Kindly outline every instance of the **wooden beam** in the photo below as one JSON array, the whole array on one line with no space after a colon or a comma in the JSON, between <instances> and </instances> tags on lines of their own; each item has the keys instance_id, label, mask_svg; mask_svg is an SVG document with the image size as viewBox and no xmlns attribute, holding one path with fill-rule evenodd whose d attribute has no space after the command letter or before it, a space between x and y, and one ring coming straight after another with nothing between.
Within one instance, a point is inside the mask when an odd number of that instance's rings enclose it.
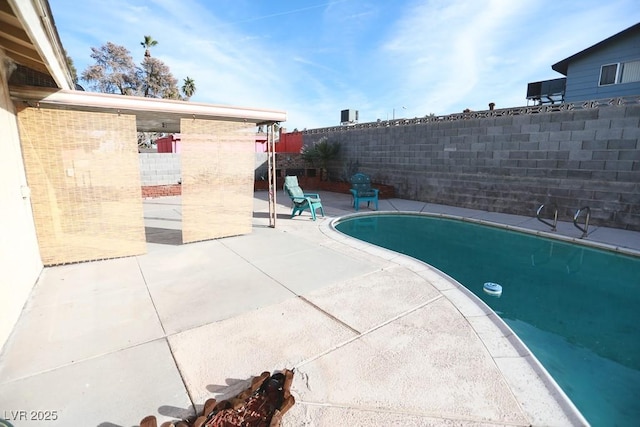
<instances>
[{"instance_id":1,"label":"wooden beam","mask_svg":"<svg viewBox=\"0 0 640 427\"><path fill-rule=\"evenodd\" d=\"M28 58L32 60L42 62L42 59L38 52L31 46L27 46L12 41L0 35L0 45L3 49L7 51L12 52L19 54L24 57Z\"/></svg>"},{"instance_id":2,"label":"wooden beam","mask_svg":"<svg viewBox=\"0 0 640 427\"><path fill-rule=\"evenodd\" d=\"M8 39L20 44L27 46L32 46L32 43L27 34L23 29L6 22L4 22L0 19L2 25L0 28L0 34Z\"/></svg>"}]
</instances>

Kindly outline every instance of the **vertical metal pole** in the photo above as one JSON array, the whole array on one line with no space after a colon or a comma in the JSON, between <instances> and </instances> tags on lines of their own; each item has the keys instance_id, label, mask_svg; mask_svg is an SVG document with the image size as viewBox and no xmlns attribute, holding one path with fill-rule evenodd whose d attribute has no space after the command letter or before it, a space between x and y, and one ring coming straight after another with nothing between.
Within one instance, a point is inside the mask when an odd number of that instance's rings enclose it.
<instances>
[{"instance_id":1,"label":"vertical metal pole","mask_svg":"<svg viewBox=\"0 0 640 427\"><path fill-rule=\"evenodd\" d=\"M269 180L268 189L269 211L269 227L275 228L276 224L276 195L277 191L276 184L277 183L276 176L275 153L274 124L272 123L267 126L267 143L268 165L268 182Z\"/></svg>"}]
</instances>

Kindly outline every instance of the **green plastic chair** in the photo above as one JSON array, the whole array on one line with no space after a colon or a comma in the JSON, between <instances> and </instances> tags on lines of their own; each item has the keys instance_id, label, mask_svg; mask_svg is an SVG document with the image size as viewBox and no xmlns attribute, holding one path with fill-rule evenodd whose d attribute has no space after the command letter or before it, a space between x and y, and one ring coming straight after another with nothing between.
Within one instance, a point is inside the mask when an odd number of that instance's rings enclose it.
<instances>
[{"instance_id":1,"label":"green plastic chair","mask_svg":"<svg viewBox=\"0 0 640 427\"><path fill-rule=\"evenodd\" d=\"M361 173L357 173L351 177L350 181L351 183L351 187L350 191L353 197L353 205L356 211L358 211L360 202L366 201L369 208L371 200L375 203L375 210L378 210L378 199L379 189L372 188L370 179L368 175Z\"/></svg>"},{"instance_id":2,"label":"green plastic chair","mask_svg":"<svg viewBox=\"0 0 640 427\"><path fill-rule=\"evenodd\" d=\"M284 189L287 194L292 200L292 211L291 218L293 218L296 214L301 215L304 210L309 210L314 221L316 220L316 210L319 209L324 218L324 213L319 194L315 193L304 193L300 187L298 181L297 176L285 176Z\"/></svg>"}]
</instances>

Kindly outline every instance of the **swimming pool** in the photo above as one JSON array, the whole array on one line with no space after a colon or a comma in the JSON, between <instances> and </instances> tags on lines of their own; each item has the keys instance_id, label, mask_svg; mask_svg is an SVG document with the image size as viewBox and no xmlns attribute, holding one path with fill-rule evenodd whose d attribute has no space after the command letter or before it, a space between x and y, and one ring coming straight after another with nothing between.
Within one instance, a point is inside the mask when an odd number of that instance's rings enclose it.
<instances>
[{"instance_id":1,"label":"swimming pool","mask_svg":"<svg viewBox=\"0 0 640 427\"><path fill-rule=\"evenodd\" d=\"M636 425L640 415L640 406L637 402L640 390L640 258L590 247L467 221L416 214L374 214L341 219L334 225L337 230L348 235L419 259L445 272L473 292L497 313L525 343L592 425ZM482 291L485 281L502 284L502 295L497 298Z\"/></svg>"}]
</instances>

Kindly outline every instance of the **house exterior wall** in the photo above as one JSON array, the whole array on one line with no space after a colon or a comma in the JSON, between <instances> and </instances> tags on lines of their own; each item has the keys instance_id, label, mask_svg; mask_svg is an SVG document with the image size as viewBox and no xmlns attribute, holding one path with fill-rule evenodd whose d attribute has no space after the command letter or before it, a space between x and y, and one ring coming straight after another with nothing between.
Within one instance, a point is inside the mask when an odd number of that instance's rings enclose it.
<instances>
[{"instance_id":1,"label":"house exterior wall","mask_svg":"<svg viewBox=\"0 0 640 427\"><path fill-rule=\"evenodd\" d=\"M4 345L19 316L31 290L36 282L43 267L39 252L33 216L27 190L27 184L21 150L17 121L14 107L10 99L6 77L7 71L3 53L0 49L0 206L2 206L0 213L0 347Z\"/></svg>"},{"instance_id":2,"label":"house exterior wall","mask_svg":"<svg viewBox=\"0 0 640 427\"><path fill-rule=\"evenodd\" d=\"M512 109L515 114L493 117L486 113L484 118L445 117L415 124L411 120L364 124L353 126L310 130L305 132L305 144L313 143L325 135L331 141L341 142L341 158L331 165L335 177L350 161L359 163L359 171L369 174L373 181L394 186L398 197L426 202L523 215L533 217L539 204L557 204L561 221L570 221L578 208L590 206L592 224L640 231L640 103L631 105L606 106L590 109L543 112L545 107L539 107L536 114L521 114L522 109Z\"/></svg>"},{"instance_id":3,"label":"house exterior wall","mask_svg":"<svg viewBox=\"0 0 640 427\"><path fill-rule=\"evenodd\" d=\"M572 102L635 95L640 95L640 82L636 82L599 86L600 70L603 65L636 60L640 60L640 32L635 34L630 34L621 37L594 51L577 58L568 64L565 101Z\"/></svg>"}]
</instances>

